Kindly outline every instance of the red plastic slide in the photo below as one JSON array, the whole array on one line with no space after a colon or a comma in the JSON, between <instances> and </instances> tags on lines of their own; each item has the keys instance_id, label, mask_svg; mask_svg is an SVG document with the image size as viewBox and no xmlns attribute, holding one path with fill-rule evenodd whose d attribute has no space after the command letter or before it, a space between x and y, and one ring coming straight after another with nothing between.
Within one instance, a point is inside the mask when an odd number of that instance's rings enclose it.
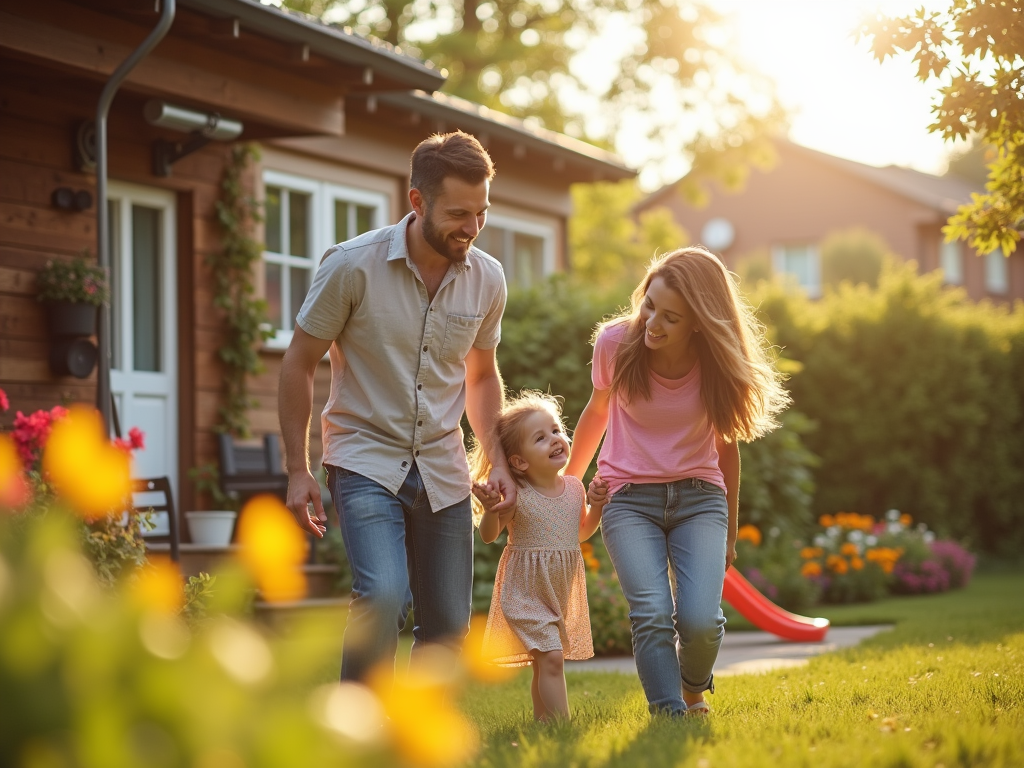
<instances>
[{"instance_id":1,"label":"red plastic slide","mask_svg":"<svg viewBox=\"0 0 1024 768\"><path fill-rule=\"evenodd\" d=\"M723 598L745 618L759 628L787 640L807 642L820 641L825 638L830 624L829 620L822 618L808 618L791 613L775 605L750 584L735 568L730 567L726 574L723 591Z\"/></svg>"}]
</instances>

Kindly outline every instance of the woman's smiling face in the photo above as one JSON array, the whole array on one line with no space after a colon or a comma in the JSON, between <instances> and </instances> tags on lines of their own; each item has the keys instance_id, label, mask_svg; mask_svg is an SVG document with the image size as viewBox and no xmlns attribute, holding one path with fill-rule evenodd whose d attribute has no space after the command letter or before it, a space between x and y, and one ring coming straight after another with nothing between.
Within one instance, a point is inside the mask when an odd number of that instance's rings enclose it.
<instances>
[{"instance_id":1,"label":"woman's smiling face","mask_svg":"<svg viewBox=\"0 0 1024 768\"><path fill-rule=\"evenodd\" d=\"M687 350L692 333L696 330L696 319L691 309L679 293L667 285L661 276L652 279L649 285L640 309L640 316L645 326L645 345L652 350Z\"/></svg>"}]
</instances>

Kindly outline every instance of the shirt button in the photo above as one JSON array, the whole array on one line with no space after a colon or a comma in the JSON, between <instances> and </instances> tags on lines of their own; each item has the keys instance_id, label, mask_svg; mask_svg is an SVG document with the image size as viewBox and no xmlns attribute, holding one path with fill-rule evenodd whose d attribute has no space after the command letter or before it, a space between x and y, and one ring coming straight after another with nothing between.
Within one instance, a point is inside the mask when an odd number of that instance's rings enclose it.
<instances>
[{"instance_id":1,"label":"shirt button","mask_svg":"<svg viewBox=\"0 0 1024 768\"><path fill-rule=\"evenodd\" d=\"M406 461L402 461L401 465L403 469L404 468L408 466L408 462Z\"/></svg>"},{"instance_id":2,"label":"shirt button","mask_svg":"<svg viewBox=\"0 0 1024 768\"><path fill-rule=\"evenodd\" d=\"M417 422L417 426L421 426L423 425L423 421L421 420Z\"/></svg>"},{"instance_id":3,"label":"shirt button","mask_svg":"<svg viewBox=\"0 0 1024 768\"><path fill-rule=\"evenodd\" d=\"M416 450L414 454L415 456L419 456L420 455L420 451Z\"/></svg>"},{"instance_id":4,"label":"shirt button","mask_svg":"<svg viewBox=\"0 0 1024 768\"><path fill-rule=\"evenodd\" d=\"M424 353L428 351L428 346L425 346L422 348Z\"/></svg>"},{"instance_id":5,"label":"shirt button","mask_svg":"<svg viewBox=\"0 0 1024 768\"><path fill-rule=\"evenodd\" d=\"M423 385L422 384L418 384L417 386L417 390L422 390Z\"/></svg>"}]
</instances>

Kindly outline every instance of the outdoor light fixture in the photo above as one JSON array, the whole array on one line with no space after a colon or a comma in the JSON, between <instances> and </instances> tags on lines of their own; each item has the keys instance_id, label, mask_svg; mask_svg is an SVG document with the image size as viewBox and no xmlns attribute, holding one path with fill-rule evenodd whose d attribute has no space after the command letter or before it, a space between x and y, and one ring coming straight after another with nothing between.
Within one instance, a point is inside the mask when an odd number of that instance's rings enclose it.
<instances>
[{"instance_id":1,"label":"outdoor light fixture","mask_svg":"<svg viewBox=\"0 0 1024 768\"><path fill-rule=\"evenodd\" d=\"M242 122L225 118L216 113L206 113L152 99L144 106L144 116L148 123L155 126L188 133L188 138L181 142L171 142L161 139L156 141L154 148L154 174L161 177L170 176L172 165L180 159L204 146L211 140L228 141L235 139L242 133L243 126Z\"/></svg>"}]
</instances>

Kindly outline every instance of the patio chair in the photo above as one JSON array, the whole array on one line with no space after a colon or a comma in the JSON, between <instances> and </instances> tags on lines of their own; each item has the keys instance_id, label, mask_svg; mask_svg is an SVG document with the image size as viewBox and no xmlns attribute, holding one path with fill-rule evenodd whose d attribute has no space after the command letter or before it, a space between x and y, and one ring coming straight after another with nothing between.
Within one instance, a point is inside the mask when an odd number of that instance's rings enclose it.
<instances>
[{"instance_id":1,"label":"patio chair","mask_svg":"<svg viewBox=\"0 0 1024 768\"><path fill-rule=\"evenodd\" d=\"M153 510L157 527L152 531L145 531L141 534L147 543L166 542L169 546L170 558L175 562L180 562L180 539L178 519L174 501L172 488L168 477L158 477L132 480L132 504L135 511ZM166 517L166 526L162 523Z\"/></svg>"}]
</instances>

